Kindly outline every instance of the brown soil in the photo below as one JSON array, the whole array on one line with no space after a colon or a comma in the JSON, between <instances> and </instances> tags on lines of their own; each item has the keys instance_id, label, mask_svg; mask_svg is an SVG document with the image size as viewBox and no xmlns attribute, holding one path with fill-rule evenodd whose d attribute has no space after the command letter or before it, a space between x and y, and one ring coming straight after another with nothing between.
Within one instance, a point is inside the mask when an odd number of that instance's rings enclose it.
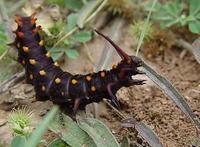
<instances>
[{"instance_id":1,"label":"brown soil","mask_svg":"<svg viewBox=\"0 0 200 147\"><path fill-rule=\"evenodd\" d=\"M173 102L170 98L169 98L146 77L141 77L147 79L146 84L141 86L135 86L128 88L123 88L116 94L122 104L122 108L121 112L128 117L133 117L149 125L156 133L165 147L176 147L191 146L191 142L197 138L195 128L193 125ZM174 48L165 50L165 61L163 61L159 55L150 61L146 60L155 69L172 82L175 87L185 96L187 102L198 117L200 116L200 75L199 77L200 70L200 66L195 60L192 54L188 53L182 58L180 58L181 50L179 49ZM25 89L26 90L30 90L32 86L28 86L22 83L21 83L14 88L18 90L6 93L0 96L0 117L0 137L2 142L9 143L12 137L11 132L8 127L8 123L6 121L12 107L21 104L29 105L34 112L34 127L41 121L41 117L51 108L52 104L51 102L32 102L29 98L33 98L34 93L26 94ZM104 105L100 104L103 109L100 109L100 119L104 121L108 125L120 141L123 135L128 134L132 143L137 142L141 145L142 140L133 132L121 128L120 119L110 108ZM62 68L73 73L82 73L91 72L94 66L88 59L86 55L86 48L80 48L80 54L79 58L75 60L67 59ZM98 38L87 45L94 60L95 59L99 59L104 43L102 39ZM129 35L124 34L125 38L117 43L129 53L133 52L132 43L131 45L132 39ZM16 96L25 92L25 94L17 97L25 97L25 99L20 101L16 100ZM115 53L115 58L111 63L119 61L119 59ZM50 134L47 138L53 138L54 135Z\"/></svg>"}]
</instances>

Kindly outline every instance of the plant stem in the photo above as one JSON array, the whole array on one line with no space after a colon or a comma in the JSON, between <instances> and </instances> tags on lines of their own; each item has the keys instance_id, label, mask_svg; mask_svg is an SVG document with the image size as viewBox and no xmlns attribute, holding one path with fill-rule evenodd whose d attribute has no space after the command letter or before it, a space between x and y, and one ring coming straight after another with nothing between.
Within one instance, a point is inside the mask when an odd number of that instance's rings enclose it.
<instances>
[{"instance_id":1,"label":"plant stem","mask_svg":"<svg viewBox=\"0 0 200 147\"><path fill-rule=\"evenodd\" d=\"M139 42L137 46L136 53L136 55L137 57L140 50L141 46L143 42L144 37L147 29L150 18L152 11L155 6L155 5L157 2L157 0L154 0L151 8L149 12L146 20L144 24L144 28L141 33L139 40Z\"/></svg>"},{"instance_id":2,"label":"plant stem","mask_svg":"<svg viewBox=\"0 0 200 147\"><path fill-rule=\"evenodd\" d=\"M107 2L109 0L104 0L101 5L97 8L97 10L93 13L85 20L84 25L86 24L94 18L103 8ZM56 46L57 46L67 38L79 29L77 26L75 27L69 32L61 38L60 37L60 41L59 39L50 50L54 49Z\"/></svg>"},{"instance_id":3,"label":"plant stem","mask_svg":"<svg viewBox=\"0 0 200 147\"><path fill-rule=\"evenodd\" d=\"M2 60L7 54L9 50L7 48L0 57L0 60Z\"/></svg>"},{"instance_id":4,"label":"plant stem","mask_svg":"<svg viewBox=\"0 0 200 147\"><path fill-rule=\"evenodd\" d=\"M104 0L101 5L97 8L97 10L86 19L85 24L92 20L104 7L106 4L108 0Z\"/></svg>"}]
</instances>

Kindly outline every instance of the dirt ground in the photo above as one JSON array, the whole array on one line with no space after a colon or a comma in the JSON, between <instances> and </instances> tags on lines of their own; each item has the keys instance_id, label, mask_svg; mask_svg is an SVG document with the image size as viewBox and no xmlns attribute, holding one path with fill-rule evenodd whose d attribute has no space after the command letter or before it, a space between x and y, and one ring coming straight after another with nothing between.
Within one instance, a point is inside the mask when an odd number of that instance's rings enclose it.
<instances>
[{"instance_id":1,"label":"dirt ground","mask_svg":"<svg viewBox=\"0 0 200 147\"><path fill-rule=\"evenodd\" d=\"M197 138L195 127L193 125L173 102L170 98L169 98L152 82L147 77L143 76L139 78L143 78L147 80L146 84L141 86L135 86L128 88L122 88L117 94L122 106L121 112L128 117L133 117L149 125L159 137L162 143L166 147L183 147L192 146L192 142ZM150 64L153 68L164 76L173 83L173 84L185 97L187 102L198 117L200 116L200 75L199 77L200 70L200 66L195 60L192 54L188 52L185 56L180 58L180 56L183 50L176 48L172 48L164 51L165 53L165 57L164 61L160 55L150 60L142 56L143 59ZM34 95L32 87L22 83L18 84L12 90L0 96L0 138L3 143L9 143L12 137L7 121L7 118L12 108L17 105L28 105L34 112L34 125L36 126L43 116L52 105L50 101L44 102L31 102ZM120 140L125 133L130 137L132 144L136 141L141 144L142 140L138 137L136 137L135 133L121 128L120 118L107 106L100 104L100 119L104 121L111 129L116 136ZM62 69L75 73L81 73L92 72L94 66L88 59L86 55L86 48L84 47L79 48L80 55L76 60L66 59ZM101 38L96 38L87 45L93 59L99 59L104 45L104 40ZM121 35L123 36L118 43L123 49L129 53L133 53L134 52L131 35L124 33ZM115 53L112 63L116 63L119 59ZM24 100L15 100L24 96ZM112 47L108 47L109 50Z\"/></svg>"}]
</instances>

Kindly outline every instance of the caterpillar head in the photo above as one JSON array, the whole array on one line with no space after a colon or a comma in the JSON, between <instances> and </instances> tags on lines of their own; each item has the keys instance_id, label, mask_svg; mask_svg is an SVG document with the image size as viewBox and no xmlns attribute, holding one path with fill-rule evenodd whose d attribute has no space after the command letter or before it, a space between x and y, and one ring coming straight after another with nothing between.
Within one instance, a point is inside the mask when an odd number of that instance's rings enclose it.
<instances>
[{"instance_id":1,"label":"caterpillar head","mask_svg":"<svg viewBox=\"0 0 200 147\"><path fill-rule=\"evenodd\" d=\"M15 32L17 36L19 39L23 39L25 35L26 37L26 35L30 32L27 31L32 30L32 34L33 32L34 34L38 32L40 30L41 26L36 27L36 23L35 23L37 19L35 17L36 13L34 13L29 17L22 17L18 15L16 15L15 22L17 23L18 27L16 31ZM24 33L28 32L27 34Z\"/></svg>"}]
</instances>

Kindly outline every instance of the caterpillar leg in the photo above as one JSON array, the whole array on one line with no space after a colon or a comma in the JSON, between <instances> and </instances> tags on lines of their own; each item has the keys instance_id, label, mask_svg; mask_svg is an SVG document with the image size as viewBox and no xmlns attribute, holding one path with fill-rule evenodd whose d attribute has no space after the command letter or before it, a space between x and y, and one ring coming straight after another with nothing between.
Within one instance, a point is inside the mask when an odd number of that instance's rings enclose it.
<instances>
[{"instance_id":1,"label":"caterpillar leg","mask_svg":"<svg viewBox=\"0 0 200 147\"><path fill-rule=\"evenodd\" d=\"M80 105L81 99L80 98L76 98L74 102L73 111L74 116L75 116Z\"/></svg>"},{"instance_id":2,"label":"caterpillar leg","mask_svg":"<svg viewBox=\"0 0 200 147\"><path fill-rule=\"evenodd\" d=\"M115 108L119 109L120 107L120 105L118 101L116 96L113 94L112 90L113 86L117 85L114 83L110 83L109 85L108 83L107 90L110 97L111 102L111 106L112 104Z\"/></svg>"},{"instance_id":3,"label":"caterpillar leg","mask_svg":"<svg viewBox=\"0 0 200 147\"><path fill-rule=\"evenodd\" d=\"M143 83L147 80L142 80L132 79L128 79L126 82L125 86L130 87L128 86L137 85L142 85L146 83Z\"/></svg>"}]
</instances>

